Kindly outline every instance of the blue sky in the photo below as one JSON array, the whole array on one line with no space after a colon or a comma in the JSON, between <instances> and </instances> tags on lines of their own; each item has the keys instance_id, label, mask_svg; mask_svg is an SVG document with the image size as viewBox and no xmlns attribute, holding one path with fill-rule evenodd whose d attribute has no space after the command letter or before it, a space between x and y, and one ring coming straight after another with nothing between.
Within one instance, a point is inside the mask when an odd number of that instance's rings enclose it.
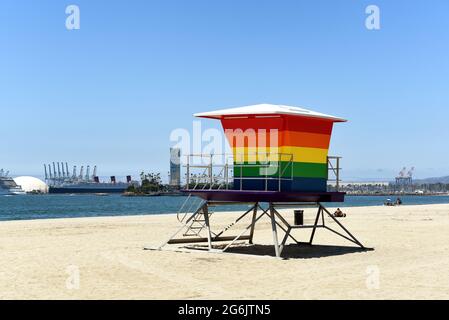
<instances>
[{"instance_id":1,"label":"blue sky","mask_svg":"<svg viewBox=\"0 0 449 320\"><path fill-rule=\"evenodd\" d=\"M168 172L169 134L175 128L191 129L194 112L259 103L271 103L301 106L347 118L349 122L335 127L330 153L344 156L344 178L351 179L391 178L404 166L415 166L417 177L449 175L448 123L449 110L449 2L445 0L421 1L323 1L204 0L178 1L37 1L3 0L0 13L0 99L2 147L0 153L0 167L8 168L15 175L42 175L42 164L52 161L67 161L71 164L97 164L102 175L136 173L142 170ZM381 30L371 31L365 28L365 8L371 4L379 5L381 15ZM65 7L71 4L79 5L81 13L81 29L69 31L65 27ZM217 126L212 121L204 121L204 127Z\"/></svg>"}]
</instances>

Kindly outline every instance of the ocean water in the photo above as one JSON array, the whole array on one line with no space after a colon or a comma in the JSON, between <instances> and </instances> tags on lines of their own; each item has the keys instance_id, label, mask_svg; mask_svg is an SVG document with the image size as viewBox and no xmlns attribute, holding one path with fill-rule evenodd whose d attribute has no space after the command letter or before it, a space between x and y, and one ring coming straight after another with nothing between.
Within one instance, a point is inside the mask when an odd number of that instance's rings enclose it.
<instances>
[{"instance_id":1,"label":"ocean water","mask_svg":"<svg viewBox=\"0 0 449 320\"><path fill-rule=\"evenodd\" d=\"M186 198L179 196L141 197L126 197L119 195L98 196L94 195L29 195L25 196L0 196L0 221L11 220L45 219L52 218L84 217L107 216L148 215L170 213L176 213ZM329 206L349 207L358 206L374 206L381 205L389 197L383 196L347 196L344 203L334 203ZM416 205L449 203L449 196L404 196L400 198L403 200L404 205ZM228 206L219 208L223 211L241 210L246 208L246 206ZM190 202L193 210L195 203ZM198 198L196 204L200 204Z\"/></svg>"}]
</instances>

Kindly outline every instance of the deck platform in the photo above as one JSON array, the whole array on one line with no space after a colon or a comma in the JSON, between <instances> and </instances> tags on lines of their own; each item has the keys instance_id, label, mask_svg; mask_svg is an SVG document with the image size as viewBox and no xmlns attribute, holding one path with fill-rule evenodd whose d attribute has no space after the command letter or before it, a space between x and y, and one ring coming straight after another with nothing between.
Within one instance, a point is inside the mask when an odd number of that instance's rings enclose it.
<instances>
[{"instance_id":1,"label":"deck platform","mask_svg":"<svg viewBox=\"0 0 449 320\"><path fill-rule=\"evenodd\" d=\"M272 203L276 202L278 203L301 202L321 203L332 202L344 202L344 198L346 193L342 192L289 192L267 191L237 190L182 190L182 192L196 196L208 201L235 202L267 202Z\"/></svg>"}]
</instances>

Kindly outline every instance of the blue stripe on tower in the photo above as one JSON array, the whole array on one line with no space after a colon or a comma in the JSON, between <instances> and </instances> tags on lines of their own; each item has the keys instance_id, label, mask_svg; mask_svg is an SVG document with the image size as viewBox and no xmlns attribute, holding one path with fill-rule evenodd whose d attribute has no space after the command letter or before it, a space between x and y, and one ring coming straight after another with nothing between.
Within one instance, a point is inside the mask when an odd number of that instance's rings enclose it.
<instances>
[{"instance_id":1,"label":"blue stripe on tower","mask_svg":"<svg viewBox=\"0 0 449 320\"><path fill-rule=\"evenodd\" d=\"M293 180L281 180L281 191L288 191L311 192L327 192L327 179L319 178L293 178ZM248 178L242 179L234 178L234 190L265 190L266 186L268 191L279 191L279 181L275 179L276 180L254 179Z\"/></svg>"}]
</instances>

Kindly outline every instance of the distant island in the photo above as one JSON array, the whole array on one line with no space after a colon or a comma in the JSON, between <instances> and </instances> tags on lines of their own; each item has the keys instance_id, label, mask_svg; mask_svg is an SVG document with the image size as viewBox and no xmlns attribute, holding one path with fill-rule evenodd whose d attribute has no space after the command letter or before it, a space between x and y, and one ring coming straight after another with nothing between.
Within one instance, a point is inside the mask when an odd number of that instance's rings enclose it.
<instances>
[{"instance_id":1,"label":"distant island","mask_svg":"<svg viewBox=\"0 0 449 320\"><path fill-rule=\"evenodd\" d=\"M449 195L449 181L444 184L444 178L430 178L428 179L414 180L407 184L398 184L394 182L341 182L339 186L338 191L346 192L349 195L380 195L384 196L393 195ZM329 185L328 190L333 191L337 191L336 186L334 185Z\"/></svg>"},{"instance_id":2,"label":"distant island","mask_svg":"<svg viewBox=\"0 0 449 320\"><path fill-rule=\"evenodd\" d=\"M126 196L150 196L173 195L183 195L179 190L168 185L162 183L161 173L147 173L141 172L140 177L141 181L140 185L130 185L126 190L123 195Z\"/></svg>"}]
</instances>

